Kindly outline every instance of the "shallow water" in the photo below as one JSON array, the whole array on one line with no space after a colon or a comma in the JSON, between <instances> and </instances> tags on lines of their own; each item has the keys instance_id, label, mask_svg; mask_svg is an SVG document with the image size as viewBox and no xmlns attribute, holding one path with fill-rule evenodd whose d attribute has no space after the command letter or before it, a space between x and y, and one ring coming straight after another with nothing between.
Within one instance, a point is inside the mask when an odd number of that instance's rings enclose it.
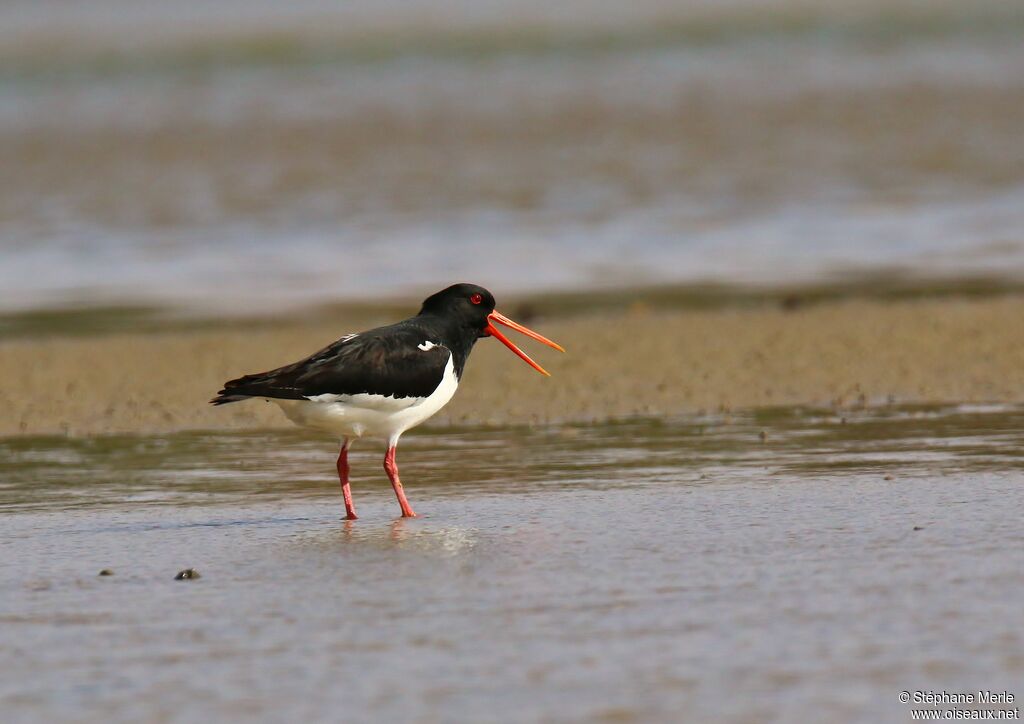
<instances>
[{"instance_id":1,"label":"shallow water","mask_svg":"<svg viewBox=\"0 0 1024 724\"><path fill-rule=\"evenodd\" d=\"M408 436L399 455L409 496L422 518L403 522L370 445L352 453L360 521L343 523L329 444L297 433L181 434L162 438L10 439L0 441L0 653L4 721L250 718L260 720L431 721L907 721L910 708L897 700L900 690L1016 690L1024 674L1024 535L1021 528L1024 408L951 406L847 411L789 410L538 429L434 430ZM199 580L174 581L174 573L189 566L201 571Z\"/></svg>"}]
</instances>

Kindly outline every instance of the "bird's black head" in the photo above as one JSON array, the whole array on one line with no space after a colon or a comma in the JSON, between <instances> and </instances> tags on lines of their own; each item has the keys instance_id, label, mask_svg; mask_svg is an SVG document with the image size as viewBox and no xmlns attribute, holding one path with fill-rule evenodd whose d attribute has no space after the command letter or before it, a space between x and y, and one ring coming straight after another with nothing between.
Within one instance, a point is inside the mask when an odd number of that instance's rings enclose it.
<instances>
[{"instance_id":1,"label":"bird's black head","mask_svg":"<svg viewBox=\"0 0 1024 724\"><path fill-rule=\"evenodd\" d=\"M438 316L457 323L460 327L474 329L482 336L489 323L488 317L495 309L495 300L492 294L486 289L477 285L466 283L459 283L451 286L428 297L423 303L420 315Z\"/></svg>"},{"instance_id":2,"label":"bird's black head","mask_svg":"<svg viewBox=\"0 0 1024 724\"><path fill-rule=\"evenodd\" d=\"M431 326L445 333L444 341L452 351L453 356L458 356L457 367L459 375L467 356L478 338L493 336L531 366L544 375L549 374L507 338L494 324L499 324L513 329L560 351L564 351L561 346L501 314L496 310L494 297L487 289L473 284L462 283L451 286L427 298L423 303L419 317L429 319Z\"/></svg>"}]
</instances>

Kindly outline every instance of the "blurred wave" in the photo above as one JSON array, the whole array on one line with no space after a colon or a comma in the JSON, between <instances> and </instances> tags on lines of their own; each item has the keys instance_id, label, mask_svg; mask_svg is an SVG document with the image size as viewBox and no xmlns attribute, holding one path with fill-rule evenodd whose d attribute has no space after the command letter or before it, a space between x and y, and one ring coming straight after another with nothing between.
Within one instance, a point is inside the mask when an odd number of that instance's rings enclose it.
<instances>
[{"instance_id":1,"label":"blurred wave","mask_svg":"<svg viewBox=\"0 0 1024 724\"><path fill-rule=\"evenodd\" d=\"M912 275L1022 274L1024 265L1024 43L1024 12L1019 3L870 3L572 3L556 8L537 3L301 3L287 6L238 0L218 5L105 2L86 5L11 2L0 11L0 308L138 302L231 310L420 291L456 279L472 279L504 292L696 281L783 283L896 270Z\"/></svg>"}]
</instances>

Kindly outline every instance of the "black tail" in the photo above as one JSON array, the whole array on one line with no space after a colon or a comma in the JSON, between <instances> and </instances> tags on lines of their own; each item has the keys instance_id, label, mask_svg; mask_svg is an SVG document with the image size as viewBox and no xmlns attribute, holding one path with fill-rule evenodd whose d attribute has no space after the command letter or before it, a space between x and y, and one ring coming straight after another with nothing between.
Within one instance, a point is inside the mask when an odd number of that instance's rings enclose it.
<instances>
[{"instance_id":1,"label":"black tail","mask_svg":"<svg viewBox=\"0 0 1024 724\"><path fill-rule=\"evenodd\" d=\"M224 386L210 402L210 404L219 405L240 401L254 397L290 399L304 399L298 390L287 384L287 380L281 379L281 372L290 368L281 368L267 372L248 375L226 382Z\"/></svg>"},{"instance_id":2,"label":"black tail","mask_svg":"<svg viewBox=\"0 0 1024 724\"><path fill-rule=\"evenodd\" d=\"M209 401L211 405L221 405L244 400L256 396L262 396L259 389L267 384L268 373L260 373L244 376L224 383L224 388L220 390L214 398Z\"/></svg>"},{"instance_id":3,"label":"black tail","mask_svg":"<svg viewBox=\"0 0 1024 724\"><path fill-rule=\"evenodd\" d=\"M232 394L225 390L221 390L216 397L209 400L210 404L215 405L221 405L244 400L250 398L250 395Z\"/></svg>"}]
</instances>

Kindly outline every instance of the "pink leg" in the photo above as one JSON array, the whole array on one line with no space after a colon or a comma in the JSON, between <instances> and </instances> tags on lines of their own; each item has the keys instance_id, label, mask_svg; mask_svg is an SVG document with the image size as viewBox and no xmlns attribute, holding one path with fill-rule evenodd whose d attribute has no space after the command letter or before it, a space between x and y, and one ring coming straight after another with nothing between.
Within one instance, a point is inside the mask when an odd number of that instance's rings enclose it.
<instances>
[{"instance_id":1,"label":"pink leg","mask_svg":"<svg viewBox=\"0 0 1024 724\"><path fill-rule=\"evenodd\" d=\"M402 517L417 517L408 502L405 496L402 484L399 478L399 474L397 465L395 461L395 446L392 445L388 450L384 462L384 468L390 480L396 495L402 511Z\"/></svg>"},{"instance_id":2,"label":"pink leg","mask_svg":"<svg viewBox=\"0 0 1024 724\"><path fill-rule=\"evenodd\" d=\"M346 510L346 520L355 520L359 517L356 514L350 488L349 475L348 452L349 442L347 437L343 443L337 461L337 468Z\"/></svg>"}]
</instances>

